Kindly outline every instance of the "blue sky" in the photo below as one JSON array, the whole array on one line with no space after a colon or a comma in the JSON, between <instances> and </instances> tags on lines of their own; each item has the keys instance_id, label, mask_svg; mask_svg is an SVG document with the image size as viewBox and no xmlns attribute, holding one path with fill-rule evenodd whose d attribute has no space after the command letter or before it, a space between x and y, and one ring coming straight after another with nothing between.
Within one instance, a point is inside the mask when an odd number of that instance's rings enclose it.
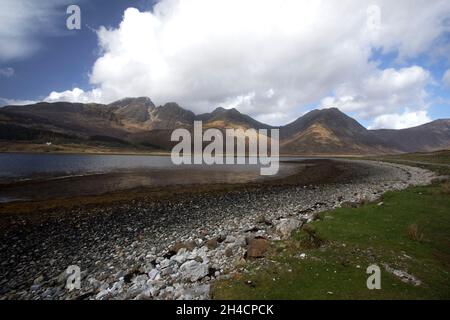
<instances>
[{"instance_id":1,"label":"blue sky","mask_svg":"<svg viewBox=\"0 0 450 320\"><path fill-rule=\"evenodd\" d=\"M398 128L416 125L440 118L450 118L450 79L447 84L444 75L450 68L450 7L446 1L400 0L394 4L383 0L378 0L365 4L361 1L350 1L348 8L334 7L335 3L322 7L309 1L286 3L284 8L268 0L213 0L162 1L155 6L155 1L96 0L92 1L44 0L40 2L29 0L3 0L0 11L16 11L0 27L0 47L13 49L0 51L0 104L13 104L28 101L89 101L106 103L125 96L148 96L159 105L172 100L196 112L209 111L219 106L233 107L262 121L274 124L284 124L316 107L338 107L368 127L377 128L385 127ZM82 30L66 30L66 7L75 3L81 7ZM380 13L379 30L358 31L366 26L366 10L373 2Z\"/></svg>"},{"instance_id":2,"label":"blue sky","mask_svg":"<svg viewBox=\"0 0 450 320\"><path fill-rule=\"evenodd\" d=\"M152 9L152 1L139 1L98 0L90 1L70 0L57 6L55 11L58 13L52 26L54 31L35 36L43 43L42 47L29 57L16 59L10 61L0 62L0 68L14 68L14 77L0 77L0 97L9 99L32 100L44 99L51 90L61 91L72 87L89 88L89 72L99 54L95 30L102 26L115 27L120 23L125 9L131 6L144 10ZM82 30L67 30L66 25L66 8L72 4L78 4L82 9Z\"/></svg>"}]
</instances>

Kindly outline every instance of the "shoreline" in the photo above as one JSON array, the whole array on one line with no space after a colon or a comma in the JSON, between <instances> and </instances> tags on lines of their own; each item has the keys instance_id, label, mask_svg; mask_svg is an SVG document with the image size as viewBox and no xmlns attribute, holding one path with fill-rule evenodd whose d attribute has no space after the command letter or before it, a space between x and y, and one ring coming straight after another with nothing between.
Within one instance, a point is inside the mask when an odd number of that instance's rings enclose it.
<instances>
[{"instance_id":1,"label":"shoreline","mask_svg":"<svg viewBox=\"0 0 450 320\"><path fill-rule=\"evenodd\" d=\"M201 193L185 197L174 195L157 200L144 198L100 205L84 205L59 212L57 208L49 209L48 216L35 220L26 215L1 217L8 222L3 228L2 260L14 254L18 260L4 262L1 270L19 272L19 279L6 276L0 280L1 288L0 295L4 298L50 298L55 299L80 297L102 299L138 299L208 298L210 284L215 278L227 277L227 271L242 263L247 250L249 238L263 237L269 241L279 238L279 225L308 220L316 212L334 208L348 202L374 200L387 190L397 190L429 181L433 176L425 170L406 166L366 161L328 160L343 169L336 179L308 185L293 182L289 184L258 186L222 192ZM68 265L78 263L85 272L82 291L69 293L64 288L64 281L58 278ZM178 242L191 246L189 250L181 250L176 254L168 255L168 248ZM20 258L20 252L30 252L31 247L37 250L35 257ZM185 272L197 271L200 278L194 281ZM18 237L15 251L10 248L10 240ZM207 243L214 240L217 247L209 250ZM150 273L159 275L159 279L150 279ZM191 270L182 266L190 261ZM29 266L30 258L35 259L33 267ZM9 270L16 265L18 270Z\"/></svg>"}]
</instances>

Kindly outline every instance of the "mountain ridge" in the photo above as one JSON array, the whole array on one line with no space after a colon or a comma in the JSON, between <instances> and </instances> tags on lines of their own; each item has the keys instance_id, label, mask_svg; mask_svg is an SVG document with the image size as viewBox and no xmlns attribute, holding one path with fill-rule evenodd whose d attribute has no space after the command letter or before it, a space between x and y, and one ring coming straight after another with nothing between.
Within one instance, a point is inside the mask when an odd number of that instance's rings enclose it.
<instances>
[{"instance_id":1,"label":"mountain ridge","mask_svg":"<svg viewBox=\"0 0 450 320\"><path fill-rule=\"evenodd\" d=\"M33 105L17 106L6 106L0 109L0 141L34 141L41 144L45 140L66 141L77 141L81 143L108 143L121 145L145 146L169 151L174 144L169 140L173 129L184 128L191 130L194 121L203 121L204 128L216 128L223 130L227 128L258 129L280 128L280 152L286 154L307 154L311 155L344 154L352 155L367 154L381 154L422 151L431 151L450 148L450 119L441 119L416 127L398 130L387 129L369 130L337 108L316 109L283 126L275 127L260 122L234 109L217 108L209 113L195 114L172 101L157 107L149 97L123 98L110 104L57 102L53 103L41 102Z\"/></svg>"}]
</instances>

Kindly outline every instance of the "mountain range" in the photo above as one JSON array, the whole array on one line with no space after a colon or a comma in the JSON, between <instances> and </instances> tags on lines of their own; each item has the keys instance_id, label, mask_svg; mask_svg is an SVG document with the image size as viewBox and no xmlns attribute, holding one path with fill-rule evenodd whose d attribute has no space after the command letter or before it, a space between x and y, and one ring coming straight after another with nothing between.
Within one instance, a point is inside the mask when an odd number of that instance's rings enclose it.
<instances>
[{"instance_id":1,"label":"mountain range","mask_svg":"<svg viewBox=\"0 0 450 320\"><path fill-rule=\"evenodd\" d=\"M235 109L216 108L213 112L197 115L173 102L157 107L147 96L139 98L127 98L108 104L88 104L64 102L48 103L40 103L22 106L7 106L0 109L0 142L63 143L72 143L102 146L145 148L155 150L170 150L174 144L170 139L171 132L177 128L192 129L194 120L202 120L204 128L217 128L223 130L227 128L258 129L280 128L280 153L285 154L318 155L361 155L427 151L431 151L450 148L450 119L437 120L417 127L399 130L369 130L350 117L335 108L314 110L284 126L275 127L259 122Z\"/></svg>"}]
</instances>

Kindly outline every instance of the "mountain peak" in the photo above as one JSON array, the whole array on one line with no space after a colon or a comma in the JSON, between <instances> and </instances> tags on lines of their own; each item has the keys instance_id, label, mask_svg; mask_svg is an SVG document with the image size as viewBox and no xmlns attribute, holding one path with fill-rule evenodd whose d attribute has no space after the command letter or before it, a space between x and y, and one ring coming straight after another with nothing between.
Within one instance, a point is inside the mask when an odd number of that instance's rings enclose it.
<instances>
[{"instance_id":1,"label":"mountain peak","mask_svg":"<svg viewBox=\"0 0 450 320\"><path fill-rule=\"evenodd\" d=\"M227 109L222 107L218 107L211 113L214 114L240 114L240 113L237 109L233 108Z\"/></svg>"},{"instance_id":2,"label":"mountain peak","mask_svg":"<svg viewBox=\"0 0 450 320\"><path fill-rule=\"evenodd\" d=\"M155 106L149 97L138 97L136 98L128 97L109 104L109 106L113 109L115 114L119 115L121 118L129 120L133 122L141 123L149 120L149 111L154 109Z\"/></svg>"},{"instance_id":3,"label":"mountain peak","mask_svg":"<svg viewBox=\"0 0 450 320\"><path fill-rule=\"evenodd\" d=\"M116 101L109 104L111 106L120 107L124 107L130 105L142 105L151 106L155 107L152 101L149 97L127 97Z\"/></svg>"}]
</instances>

